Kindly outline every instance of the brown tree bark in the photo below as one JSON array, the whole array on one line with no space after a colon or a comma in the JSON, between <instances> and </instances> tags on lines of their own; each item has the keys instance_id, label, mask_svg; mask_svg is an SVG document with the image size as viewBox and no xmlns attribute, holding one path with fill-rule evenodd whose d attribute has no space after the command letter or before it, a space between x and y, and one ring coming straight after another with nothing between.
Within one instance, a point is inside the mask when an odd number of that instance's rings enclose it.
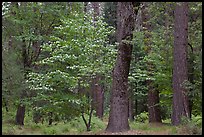
<instances>
[{"instance_id":1,"label":"brown tree bark","mask_svg":"<svg viewBox=\"0 0 204 137\"><path fill-rule=\"evenodd\" d=\"M161 122L161 117L159 105L159 93L156 89L156 87L154 87L153 82L152 80L147 80L146 83L148 87L148 97L147 95L148 104L149 122L152 123L157 122ZM144 38L144 43L147 48L146 53L149 54L151 53L151 33L152 27L150 23L148 22L150 19L150 13L148 11L148 4L147 2L143 2L142 13L142 21L143 21L142 25L144 29L144 34L145 40ZM151 74L154 66L153 65L151 62L148 62L148 69L150 76Z\"/></svg>"},{"instance_id":2,"label":"brown tree bark","mask_svg":"<svg viewBox=\"0 0 204 137\"><path fill-rule=\"evenodd\" d=\"M128 85L128 77L131 58L132 49L132 45L129 43L122 40L131 40L132 38L132 32L134 28L134 23L135 21L134 16L133 3L131 2L118 2L117 9L118 22L117 29L119 29L118 34L119 32L118 39L117 39L119 43L118 47L118 51L116 63L113 72L113 80L111 93L110 104L110 109L108 125L106 129L106 131L114 132L118 132L125 131L129 130L128 115L128 89L127 91Z\"/></svg>"},{"instance_id":3,"label":"brown tree bark","mask_svg":"<svg viewBox=\"0 0 204 137\"><path fill-rule=\"evenodd\" d=\"M194 77L194 68L195 62L194 64L195 56L193 51L193 47L188 46L190 49L190 54L188 60L187 59L188 65L187 64L188 68L187 66L188 72L188 74L189 82L193 84L195 84L194 79L195 75ZM193 104L193 96L191 95L188 96L189 100L189 114L190 116L188 117L192 118L192 114ZM192 90L194 89L189 89L189 92L193 92ZM189 43L188 45L190 45Z\"/></svg>"},{"instance_id":4,"label":"brown tree bark","mask_svg":"<svg viewBox=\"0 0 204 137\"><path fill-rule=\"evenodd\" d=\"M92 106L93 108L96 112L96 116L100 118L104 117L103 116L104 108L103 110L104 100L104 90L102 84L100 83L101 81L101 77L97 75L96 77L92 79L91 91L92 97Z\"/></svg>"},{"instance_id":5,"label":"brown tree bark","mask_svg":"<svg viewBox=\"0 0 204 137\"><path fill-rule=\"evenodd\" d=\"M16 115L16 124L19 125L24 125L24 121L25 111L25 105L20 105L22 104L18 105L18 107Z\"/></svg>"},{"instance_id":6,"label":"brown tree bark","mask_svg":"<svg viewBox=\"0 0 204 137\"><path fill-rule=\"evenodd\" d=\"M148 105L149 119L149 123L157 123L157 122L161 123L162 121L161 122L161 117L159 105L159 93L158 91L154 89L155 90L148 91ZM152 89L154 88L149 88Z\"/></svg>"},{"instance_id":7,"label":"brown tree bark","mask_svg":"<svg viewBox=\"0 0 204 137\"><path fill-rule=\"evenodd\" d=\"M176 5L174 13L175 20L174 27L174 45L173 56L174 60L173 65L173 105L172 120L172 124L175 125L179 125L181 122L181 118L182 116L186 117L190 117L189 110L189 106L188 101L187 90L182 86L185 80L188 80L187 71L187 55L188 35L188 3L186 2L179 2L181 3L176 3Z\"/></svg>"},{"instance_id":8,"label":"brown tree bark","mask_svg":"<svg viewBox=\"0 0 204 137\"><path fill-rule=\"evenodd\" d=\"M17 110L15 119L15 123L18 125L24 125L25 108L25 105L24 105L20 102L17 108ZM15 16L16 15L16 11L12 9L15 8L19 8L18 2L11 2L11 12L12 16ZM25 41L23 41L22 49L22 53L24 66L25 69L25 58L27 58L23 55L25 55L24 45L25 47ZM9 42L9 48L12 48L13 46L12 37L10 37ZM23 92L25 91L22 91L20 99L21 97L21 101L25 93Z\"/></svg>"},{"instance_id":9,"label":"brown tree bark","mask_svg":"<svg viewBox=\"0 0 204 137\"><path fill-rule=\"evenodd\" d=\"M103 114L104 108L103 110L104 100L104 91L103 87L101 83L101 81L103 77L98 74L97 74L95 78L93 79L92 80L93 84L92 82L92 94L93 104L92 102L93 107L96 112L96 116L100 118L104 117L103 116ZM98 2L91 2L92 6L94 10L94 21L97 21L96 17L100 16L100 3Z\"/></svg>"},{"instance_id":10,"label":"brown tree bark","mask_svg":"<svg viewBox=\"0 0 204 137\"><path fill-rule=\"evenodd\" d=\"M134 107L134 101L133 103L134 99L133 101L133 96L130 94L128 102L128 117L130 121L133 121L134 119L134 113L133 109Z\"/></svg>"}]
</instances>

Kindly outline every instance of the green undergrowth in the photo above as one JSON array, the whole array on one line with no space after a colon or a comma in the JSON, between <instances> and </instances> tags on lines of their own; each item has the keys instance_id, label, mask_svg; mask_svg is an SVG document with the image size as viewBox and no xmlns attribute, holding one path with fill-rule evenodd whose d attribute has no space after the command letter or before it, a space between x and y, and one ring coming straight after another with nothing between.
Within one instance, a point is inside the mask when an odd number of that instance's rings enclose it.
<instances>
[{"instance_id":1,"label":"green undergrowth","mask_svg":"<svg viewBox=\"0 0 204 137\"><path fill-rule=\"evenodd\" d=\"M130 126L132 130L138 130L145 131L149 132L147 131L152 131L157 132L166 131L170 134L176 134L177 132L177 127L166 124L160 123L150 124L147 122L143 123L139 122L132 121L134 122L130 122Z\"/></svg>"},{"instance_id":2,"label":"green undergrowth","mask_svg":"<svg viewBox=\"0 0 204 137\"><path fill-rule=\"evenodd\" d=\"M91 129L91 131L87 132L86 127L82 118L83 117L77 117L67 122L58 122L54 121L52 125L49 126L47 121L44 122L44 124L40 123L36 124L32 121L32 115L28 113L26 114L24 123L26 124L22 126L15 125L14 121L15 117L15 113L9 112L5 112L3 113L2 114L2 134L5 135L70 135L91 134L97 134L101 132L104 132L108 122L108 116L104 116L103 120L99 119L98 117L92 116ZM129 122L130 128L132 130L137 130L143 132L141 133L146 133L150 134L153 133L158 134L156 133L172 135L181 134L201 134L202 132L202 117L200 116L193 116L191 121L190 121L186 119L182 119L182 124L178 126L173 126L171 125L171 121L170 119L162 120L162 123L152 124L148 123L148 120L142 120L145 122L140 122L136 120L132 121ZM86 114L85 116L88 121L88 117Z\"/></svg>"},{"instance_id":3,"label":"green undergrowth","mask_svg":"<svg viewBox=\"0 0 204 137\"><path fill-rule=\"evenodd\" d=\"M13 124L15 123L8 120L4 120L2 126L2 134L7 135L20 135L27 134L25 135L34 134L52 135L59 135L76 134L80 134L86 132L86 127L82 118L81 117L77 117L74 119L70 121L65 123L63 122L53 122L53 124L49 126L48 123L41 124L41 123L36 124L32 122L31 118L30 116L26 116L25 119L25 124L24 126L20 126ZM106 124L100 119L92 115L91 130L90 132L93 133L93 134L102 130L105 130ZM86 117L87 120L88 118L88 116L84 116ZM8 117L3 117L6 118L10 118Z\"/></svg>"}]
</instances>

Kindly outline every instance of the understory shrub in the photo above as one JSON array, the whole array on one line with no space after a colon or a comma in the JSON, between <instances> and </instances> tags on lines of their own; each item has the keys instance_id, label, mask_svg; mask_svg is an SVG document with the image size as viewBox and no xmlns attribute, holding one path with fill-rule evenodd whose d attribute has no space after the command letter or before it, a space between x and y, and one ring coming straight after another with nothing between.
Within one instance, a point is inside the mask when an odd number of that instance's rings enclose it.
<instances>
[{"instance_id":1,"label":"understory shrub","mask_svg":"<svg viewBox=\"0 0 204 137\"><path fill-rule=\"evenodd\" d=\"M190 120L190 119L186 117L182 117L181 120L181 127L182 125L181 130L181 132L187 134L185 133L190 134L198 135L202 134L202 127L199 126L202 125L202 116L201 119L201 125L199 120L199 122L196 122L201 118L197 117L199 118L192 117L192 120Z\"/></svg>"},{"instance_id":2,"label":"understory shrub","mask_svg":"<svg viewBox=\"0 0 204 137\"><path fill-rule=\"evenodd\" d=\"M143 122L144 123L148 121L148 112L144 112L140 113L140 114L136 116L136 121L139 122Z\"/></svg>"}]
</instances>

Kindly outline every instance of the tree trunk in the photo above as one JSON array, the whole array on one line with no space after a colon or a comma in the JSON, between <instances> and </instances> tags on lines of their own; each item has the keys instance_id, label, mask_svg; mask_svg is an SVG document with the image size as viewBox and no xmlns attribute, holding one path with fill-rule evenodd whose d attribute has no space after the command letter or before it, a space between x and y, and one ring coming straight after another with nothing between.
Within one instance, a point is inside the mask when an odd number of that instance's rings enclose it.
<instances>
[{"instance_id":1,"label":"tree trunk","mask_svg":"<svg viewBox=\"0 0 204 137\"><path fill-rule=\"evenodd\" d=\"M134 113L136 114L134 114L135 118L136 119L138 112L138 102L136 96L135 98L135 104L134 105L135 109Z\"/></svg>"},{"instance_id":2,"label":"tree trunk","mask_svg":"<svg viewBox=\"0 0 204 137\"><path fill-rule=\"evenodd\" d=\"M18 107L16 115L16 124L19 125L24 125L24 121L25 111L25 105L23 105L19 104Z\"/></svg>"},{"instance_id":3,"label":"tree trunk","mask_svg":"<svg viewBox=\"0 0 204 137\"><path fill-rule=\"evenodd\" d=\"M53 119L53 112L49 112L48 115L49 118L48 125L52 125Z\"/></svg>"},{"instance_id":4,"label":"tree trunk","mask_svg":"<svg viewBox=\"0 0 204 137\"><path fill-rule=\"evenodd\" d=\"M96 116L100 118L104 117L103 116L104 108L103 110L104 100L104 90L102 85L100 84L101 78L100 76L96 76L96 78L92 79L92 83L91 90L93 102L92 101L92 106L94 109L95 111L96 109Z\"/></svg>"},{"instance_id":5,"label":"tree trunk","mask_svg":"<svg viewBox=\"0 0 204 137\"><path fill-rule=\"evenodd\" d=\"M84 13L87 13L87 10L88 2L84 2Z\"/></svg>"},{"instance_id":6,"label":"tree trunk","mask_svg":"<svg viewBox=\"0 0 204 137\"><path fill-rule=\"evenodd\" d=\"M129 101L128 108L128 117L130 121L133 121L134 119L134 113L133 109L134 107L133 96L131 96L130 95L129 99L128 103Z\"/></svg>"},{"instance_id":7,"label":"tree trunk","mask_svg":"<svg viewBox=\"0 0 204 137\"><path fill-rule=\"evenodd\" d=\"M129 89L128 105L128 117L130 121L133 121L134 119L134 109L133 111L134 107L134 101L133 96L134 98L133 91L133 85L131 82Z\"/></svg>"},{"instance_id":8,"label":"tree trunk","mask_svg":"<svg viewBox=\"0 0 204 137\"><path fill-rule=\"evenodd\" d=\"M161 116L159 108L159 93L154 86L152 80L148 80L146 81L148 88L148 95L147 97L148 103L149 121L150 123L155 122L161 122ZM147 2L143 2L142 14L142 18L143 24L142 23L144 30L144 36L145 38L144 43L147 48L146 53L149 54L151 53L151 33L152 27L150 23L148 22L150 19L150 15L148 11L148 4ZM148 62L148 68L147 68L150 74L150 78L153 71L153 67L154 67L152 63L150 62Z\"/></svg>"},{"instance_id":9,"label":"tree trunk","mask_svg":"<svg viewBox=\"0 0 204 137\"><path fill-rule=\"evenodd\" d=\"M151 91L148 91L148 105L149 119L149 123L161 122L161 118L159 104L159 92L155 90Z\"/></svg>"},{"instance_id":10,"label":"tree trunk","mask_svg":"<svg viewBox=\"0 0 204 137\"><path fill-rule=\"evenodd\" d=\"M94 21L96 21L96 16L97 18L100 14L100 7L99 2L91 2L92 6L94 10Z\"/></svg>"},{"instance_id":11,"label":"tree trunk","mask_svg":"<svg viewBox=\"0 0 204 137\"><path fill-rule=\"evenodd\" d=\"M129 130L128 115L128 77L131 58L132 49L132 45L129 43L121 40L132 40L132 32L134 28L134 15L133 4L130 2L118 2L117 8L119 21L120 21L117 27L119 35L118 42L119 42L117 58L115 66L113 72L113 79L111 95L110 104L110 109L108 125L106 129L106 131L114 132L118 132L125 131Z\"/></svg>"},{"instance_id":12,"label":"tree trunk","mask_svg":"<svg viewBox=\"0 0 204 137\"><path fill-rule=\"evenodd\" d=\"M87 130L87 131L91 131L91 121L93 110L93 108L91 108L89 115L88 123L86 119L85 120L84 112L82 109L81 115L84 122L86 126Z\"/></svg>"},{"instance_id":13,"label":"tree trunk","mask_svg":"<svg viewBox=\"0 0 204 137\"><path fill-rule=\"evenodd\" d=\"M103 116L103 114L104 108L103 110L104 98L104 92L102 84L101 85L102 75L101 77L98 73L95 78L91 81L93 81L92 88L93 86L91 93L92 91L93 99L93 104L92 102L93 107L96 111L96 116L100 118L104 117ZM100 17L100 7L99 2L91 2L92 6L94 10L94 24L96 20L97 21L96 17L97 18L99 15Z\"/></svg>"},{"instance_id":14,"label":"tree trunk","mask_svg":"<svg viewBox=\"0 0 204 137\"><path fill-rule=\"evenodd\" d=\"M190 47L190 52L188 60L188 66L187 64L188 68L188 75L189 81L191 84L195 84L194 81L194 76L195 78L194 73L194 68L195 64L194 61L195 59L192 45L188 43L189 46L187 47ZM187 97L189 97L189 115L190 119L192 118L192 114L193 102L193 97L191 94ZM194 89L189 89L189 92L193 92L192 90Z\"/></svg>"},{"instance_id":15,"label":"tree trunk","mask_svg":"<svg viewBox=\"0 0 204 137\"><path fill-rule=\"evenodd\" d=\"M183 116L188 117L190 116L189 111L189 106L188 101L187 90L182 86L186 79L187 80L188 80L187 71L187 55L188 35L188 3L186 2L180 2L182 3L177 3L175 9L174 13L175 18L174 31L174 52L173 56L174 60L173 65L173 105L172 120L172 124L175 125L179 125L181 122L181 117Z\"/></svg>"},{"instance_id":16,"label":"tree trunk","mask_svg":"<svg viewBox=\"0 0 204 137\"><path fill-rule=\"evenodd\" d=\"M97 84L96 97L97 97L96 100L97 107L95 108L96 110L96 116L100 118L104 117L103 116L104 108L103 110L104 104L104 90L102 85L100 83L98 86ZM100 82L99 80L98 83Z\"/></svg>"}]
</instances>

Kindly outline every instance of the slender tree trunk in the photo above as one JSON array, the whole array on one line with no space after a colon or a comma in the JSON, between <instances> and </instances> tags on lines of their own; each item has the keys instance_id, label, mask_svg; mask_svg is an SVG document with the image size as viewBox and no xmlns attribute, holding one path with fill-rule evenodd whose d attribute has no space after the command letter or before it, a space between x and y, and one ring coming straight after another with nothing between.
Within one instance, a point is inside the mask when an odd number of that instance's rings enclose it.
<instances>
[{"instance_id":1,"label":"slender tree trunk","mask_svg":"<svg viewBox=\"0 0 204 137\"><path fill-rule=\"evenodd\" d=\"M100 82L101 82L101 77L97 75L96 78L92 79L91 91L92 95L92 100L93 98L92 105L93 109L96 110L96 116L100 118L104 117L103 116L104 108L103 110L104 100L104 91L103 87Z\"/></svg>"},{"instance_id":2,"label":"slender tree trunk","mask_svg":"<svg viewBox=\"0 0 204 137\"><path fill-rule=\"evenodd\" d=\"M130 121L133 121L134 119L134 113L133 109L134 107L133 96L131 96L130 95L129 99L128 103L129 101L128 108L128 117Z\"/></svg>"},{"instance_id":3,"label":"slender tree trunk","mask_svg":"<svg viewBox=\"0 0 204 137\"><path fill-rule=\"evenodd\" d=\"M6 97L2 97L2 105L3 103L2 107L5 106L6 112L9 112L8 105L8 101Z\"/></svg>"},{"instance_id":4,"label":"slender tree trunk","mask_svg":"<svg viewBox=\"0 0 204 137\"><path fill-rule=\"evenodd\" d=\"M179 2L181 3L177 3L175 9L174 14L175 18L174 31L174 52L173 56L174 60L173 65L173 104L172 123L174 125L179 125L181 122L181 118L182 116L186 117L190 117L189 111L189 107L188 100L187 91L182 85L184 84L185 80L188 80L187 71L187 55L188 35L188 3L186 2Z\"/></svg>"},{"instance_id":5,"label":"slender tree trunk","mask_svg":"<svg viewBox=\"0 0 204 137\"><path fill-rule=\"evenodd\" d=\"M19 125L24 125L24 121L25 111L25 105L20 105L22 104L18 105L18 107L16 115L16 124Z\"/></svg>"},{"instance_id":6,"label":"slender tree trunk","mask_svg":"<svg viewBox=\"0 0 204 137\"><path fill-rule=\"evenodd\" d=\"M93 110L93 108L91 108L89 116L88 123L86 119L85 120L84 112L81 113L82 118L86 126L87 130L87 131L91 131L91 121Z\"/></svg>"},{"instance_id":7,"label":"slender tree trunk","mask_svg":"<svg viewBox=\"0 0 204 137\"><path fill-rule=\"evenodd\" d=\"M150 123L155 122L161 122L161 116L159 106L159 93L154 86L152 80L148 80L146 81L148 88L148 95L147 97L148 103L149 121ZM145 41L144 43L147 48L146 53L149 54L151 53L151 33L152 27L150 23L148 22L150 19L150 13L148 11L148 4L147 2L143 2L142 15L143 27L144 29ZM154 65L150 62L148 62L148 70L150 73L151 74L153 70Z\"/></svg>"},{"instance_id":8,"label":"slender tree trunk","mask_svg":"<svg viewBox=\"0 0 204 137\"><path fill-rule=\"evenodd\" d=\"M152 91L148 91L148 105L149 119L149 123L161 122L161 118L159 104L159 92L155 90L150 90Z\"/></svg>"},{"instance_id":9,"label":"slender tree trunk","mask_svg":"<svg viewBox=\"0 0 204 137\"><path fill-rule=\"evenodd\" d=\"M53 112L49 112L48 116L49 118L48 125L52 125L53 119Z\"/></svg>"},{"instance_id":10,"label":"slender tree trunk","mask_svg":"<svg viewBox=\"0 0 204 137\"><path fill-rule=\"evenodd\" d=\"M26 96L26 92L25 89L24 89L21 94L20 101L20 102L17 108L16 117L16 124L19 125L24 125L25 109L25 105L21 103L22 99ZM24 39L22 42L22 55L24 71L24 77L26 77L26 70L25 72L27 65L28 67L28 58L26 50L26 43ZM19 8L18 5L17 3L17 8ZM26 4L25 2L24 4Z\"/></svg>"},{"instance_id":11,"label":"slender tree trunk","mask_svg":"<svg viewBox=\"0 0 204 137\"><path fill-rule=\"evenodd\" d=\"M84 2L84 13L87 13L87 10L88 2Z\"/></svg>"},{"instance_id":12,"label":"slender tree trunk","mask_svg":"<svg viewBox=\"0 0 204 137\"><path fill-rule=\"evenodd\" d=\"M97 78L98 80L97 84L98 82L98 84L96 88L97 89L96 92L96 106L98 106L94 109L96 109L96 116L100 118L104 117L103 116L104 108L103 110L104 105L103 107L104 103L104 91L103 87L100 82L101 78L101 77L98 76Z\"/></svg>"},{"instance_id":13,"label":"slender tree trunk","mask_svg":"<svg viewBox=\"0 0 204 137\"><path fill-rule=\"evenodd\" d=\"M102 75L101 77L98 73L95 78L91 81L93 81L92 87L94 88L92 88L93 102L92 104L94 109L96 110L96 116L100 118L104 117L103 116L103 114L104 108L103 110L104 100L104 92L102 84L101 85ZM99 15L100 17L100 3L98 2L93 2L91 3L94 10L94 22L98 20L96 19Z\"/></svg>"},{"instance_id":14,"label":"slender tree trunk","mask_svg":"<svg viewBox=\"0 0 204 137\"><path fill-rule=\"evenodd\" d=\"M134 108L135 106L135 113L134 111L135 115L134 113L135 119L138 113L138 107L137 109L138 105L138 102L136 96L135 99L135 103Z\"/></svg>"},{"instance_id":15,"label":"slender tree trunk","mask_svg":"<svg viewBox=\"0 0 204 137\"><path fill-rule=\"evenodd\" d=\"M119 28L118 35L119 38L117 39L119 43L118 47L118 51L116 63L113 72L113 80L111 94L110 105L110 109L108 125L106 129L106 131L115 132L125 131L129 130L128 115L128 77L130 65L132 49L132 45L129 43L122 40L132 40L132 32L134 28L134 13L133 4L130 2L118 2L117 8L118 19L119 23L117 27L118 30Z\"/></svg>"},{"instance_id":16,"label":"slender tree trunk","mask_svg":"<svg viewBox=\"0 0 204 137\"><path fill-rule=\"evenodd\" d=\"M188 68L187 66L188 70L188 75L189 81L191 84L195 84L194 81L194 76L195 78L194 73L194 68L195 64L194 61L195 59L194 54L193 50L194 51L192 46L189 42L188 44L189 45L188 47L190 48L190 52L188 60L188 66L187 64ZM189 97L189 111L190 119L192 118L192 114L193 102L193 97L191 94L187 97ZM189 92L193 92L192 90L194 89L189 89Z\"/></svg>"}]
</instances>

